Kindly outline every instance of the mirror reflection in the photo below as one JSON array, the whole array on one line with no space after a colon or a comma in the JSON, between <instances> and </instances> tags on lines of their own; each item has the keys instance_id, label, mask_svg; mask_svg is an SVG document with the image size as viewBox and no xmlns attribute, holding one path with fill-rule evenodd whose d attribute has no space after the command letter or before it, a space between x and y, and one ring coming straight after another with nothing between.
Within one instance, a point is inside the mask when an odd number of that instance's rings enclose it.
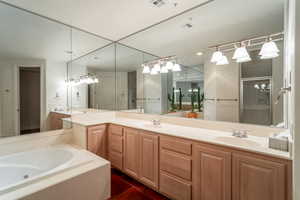
<instances>
[{"instance_id":1,"label":"mirror reflection","mask_svg":"<svg viewBox=\"0 0 300 200\"><path fill-rule=\"evenodd\" d=\"M106 45L111 42L65 25L19 9L0 3L0 29L1 33L0 42L0 137L6 137L15 136L58 129L62 129L62 118L69 117L72 112L72 105L78 102L76 97L72 97L72 88L68 84L69 76L77 72L71 70L79 70L79 68L73 68L69 66L73 59L80 57L102 46Z\"/></svg>"}]
</instances>

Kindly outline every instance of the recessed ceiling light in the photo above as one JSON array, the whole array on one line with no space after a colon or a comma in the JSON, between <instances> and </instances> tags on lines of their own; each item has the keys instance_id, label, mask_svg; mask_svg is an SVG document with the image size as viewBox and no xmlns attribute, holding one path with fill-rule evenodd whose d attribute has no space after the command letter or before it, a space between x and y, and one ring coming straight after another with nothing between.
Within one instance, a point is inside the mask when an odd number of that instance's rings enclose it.
<instances>
[{"instance_id":1,"label":"recessed ceiling light","mask_svg":"<svg viewBox=\"0 0 300 200\"><path fill-rule=\"evenodd\" d=\"M203 52L197 52L196 55L201 56L203 55Z\"/></svg>"}]
</instances>

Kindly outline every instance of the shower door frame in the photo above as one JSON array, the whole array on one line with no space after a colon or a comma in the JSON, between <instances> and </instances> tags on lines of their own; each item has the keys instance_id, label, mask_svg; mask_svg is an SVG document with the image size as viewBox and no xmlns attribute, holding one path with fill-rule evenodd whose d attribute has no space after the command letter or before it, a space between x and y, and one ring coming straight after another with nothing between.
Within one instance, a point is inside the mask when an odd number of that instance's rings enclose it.
<instances>
[{"instance_id":1,"label":"shower door frame","mask_svg":"<svg viewBox=\"0 0 300 200\"><path fill-rule=\"evenodd\" d=\"M270 83L270 95L269 99L270 103L270 111L271 121L271 125L273 125L273 92L273 81L272 76L266 76L262 77L255 77L245 78L241 78L240 83L240 115L239 120L241 123L244 111L243 106L244 108L244 104L243 95L244 91L243 90L244 82L251 81L257 81L268 80Z\"/></svg>"}]
</instances>

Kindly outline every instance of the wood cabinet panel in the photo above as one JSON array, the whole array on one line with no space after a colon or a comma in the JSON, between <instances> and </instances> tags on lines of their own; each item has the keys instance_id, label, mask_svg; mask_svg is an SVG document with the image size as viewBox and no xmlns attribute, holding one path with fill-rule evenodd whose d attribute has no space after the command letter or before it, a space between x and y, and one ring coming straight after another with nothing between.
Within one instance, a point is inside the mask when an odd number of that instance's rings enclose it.
<instances>
[{"instance_id":1,"label":"wood cabinet panel","mask_svg":"<svg viewBox=\"0 0 300 200\"><path fill-rule=\"evenodd\" d=\"M192 153L192 143L189 141L177 138L175 138L165 137L161 136L160 143L162 149L164 149L180 153L188 155L191 155Z\"/></svg>"},{"instance_id":2,"label":"wood cabinet panel","mask_svg":"<svg viewBox=\"0 0 300 200\"><path fill-rule=\"evenodd\" d=\"M100 125L98 126L88 127L87 130L87 149L92 152L104 158L107 158L107 138L106 125Z\"/></svg>"},{"instance_id":3,"label":"wood cabinet panel","mask_svg":"<svg viewBox=\"0 0 300 200\"><path fill-rule=\"evenodd\" d=\"M124 131L124 137L125 135L124 144L124 171L132 176L136 178L138 178L139 170L139 134L138 130L129 128L125 128Z\"/></svg>"},{"instance_id":4,"label":"wood cabinet panel","mask_svg":"<svg viewBox=\"0 0 300 200\"><path fill-rule=\"evenodd\" d=\"M110 153L109 151L109 159L111 163L112 166L118 169L123 170L123 155L120 153L111 151Z\"/></svg>"},{"instance_id":5,"label":"wood cabinet panel","mask_svg":"<svg viewBox=\"0 0 300 200\"><path fill-rule=\"evenodd\" d=\"M121 126L110 124L109 126L109 130L110 134L116 135L123 136L123 129L125 129Z\"/></svg>"},{"instance_id":6,"label":"wood cabinet panel","mask_svg":"<svg viewBox=\"0 0 300 200\"><path fill-rule=\"evenodd\" d=\"M169 151L160 149L160 169L169 173L175 175L179 177L187 180L191 180L192 161L191 158Z\"/></svg>"},{"instance_id":7,"label":"wood cabinet panel","mask_svg":"<svg viewBox=\"0 0 300 200\"><path fill-rule=\"evenodd\" d=\"M144 131L145 132L140 132L140 171L139 178L142 182L151 187L155 189L159 188L158 187L158 136L156 135L150 134Z\"/></svg>"},{"instance_id":8,"label":"wood cabinet panel","mask_svg":"<svg viewBox=\"0 0 300 200\"><path fill-rule=\"evenodd\" d=\"M109 151L113 151L121 153L123 153L123 137L118 135L110 134L109 137Z\"/></svg>"},{"instance_id":9,"label":"wood cabinet panel","mask_svg":"<svg viewBox=\"0 0 300 200\"><path fill-rule=\"evenodd\" d=\"M233 156L233 180L232 184L233 200L287 200L286 187L287 182L286 177L285 164L271 161L272 160L261 159L240 154L235 153Z\"/></svg>"},{"instance_id":10,"label":"wood cabinet panel","mask_svg":"<svg viewBox=\"0 0 300 200\"><path fill-rule=\"evenodd\" d=\"M160 187L159 191L164 194L175 200L191 200L192 185L188 182L186 182L177 178L173 176L171 176L161 171L160 174Z\"/></svg>"},{"instance_id":11,"label":"wood cabinet panel","mask_svg":"<svg viewBox=\"0 0 300 200\"><path fill-rule=\"evenodd\" d=\"M50 112L50 130L58 130L63 128L63 124L62 119L64 118L68 118L71 116L69 115L63 114L52 112Z\"/></svg>"},{"instance_id":12,"label":"wood cabinet panel","mask_svg":"<svg viewBox=\"0 0 300 200\"><path fill-rule=\"evenodd\" d=\"M205 146L195 145L193 148L193 199L202 200L231 200L231 153L223 150L218 150L218 148L210 146L211 147Z\"/></svg>"}]
</instances>

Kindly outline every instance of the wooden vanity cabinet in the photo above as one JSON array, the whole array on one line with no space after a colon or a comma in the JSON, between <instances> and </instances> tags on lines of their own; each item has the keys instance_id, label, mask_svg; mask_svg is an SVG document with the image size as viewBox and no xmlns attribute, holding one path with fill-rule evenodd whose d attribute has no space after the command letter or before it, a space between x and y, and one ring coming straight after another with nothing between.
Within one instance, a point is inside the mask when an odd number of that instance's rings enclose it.
<instances>
[{"instance_id":1,"label":"wooden vanity cabinet","mask_svg":"<svg viewBox=\"0 0 300 200\"><path fill-rule=\"evenodd\" d=\"M217 147L204 144L198 144L193 146L193 199L200 200L231 200L231 153L225 149L220 149Z\"/></svg>"},{"instance_id":2,"label":"wooden vanity cabinet","mask_svg":"<svg viewBox=\"0 0 300 200\"><path fill-rule=\"evenodd\" d=\"M282 161L274 161L273 158L253 156L248 154L238 153L234 153L232 158L233 160L232 172L233 170L232 190L233 200L291 200L290 196L291 192L288 186L292 187L290 183L291 183L291 176L289 167L289 163Z\"/></svg>"},{"instance_id":3,"label":"wooden vanity cabinet","mask_svg":"<svg viewBox=\"0 0 300 200\"><path fill-rule=\"evenodd\" d=\"M160 136L160 167L159 178L160 176L159 190L161 193L175 200L191 200L192 196L192 143L191 141L178 138L174 137Z\"/></svg>"},{"instance_id":4,"label":"wooden vanity cabinet","mask_svg":"<svg viewBox=\"0 0 300 200\"><path fill-rule=\"evenodd\" d=\"M110 160L112 166L120 170L123 170L123 157L124 147L124 129L122 126L112 125L114 124L109 124L108 129L108 160Z\"/></svg>"},{"instance_id":5,"label":"wooden vanity cabinet","mask_svg":"<svg viewBox=\"0 0 300 200\"><path fill-rule=\"evenodd\" d=\"M92 126L87 128L87 149L93 153L100 156L100 157L107 158L107 134L106 125L104 124L102 125Z\"/></svg>"},{"instance_id":6,"label":"wooden vanity cabinet","mask_svg":"<svg viewBox=\"0 0 300 200\"><path fill-rule=\"evenodd\" d=\"M145 131L141 131L136 129L126 128L124 130L124 172L126 173L154 189L158 189L158 136Z\"/></svg>"},{"instance_id":7,"label":"wooden vanity cabinet","mask_svg":"<svg viewBox=\"0 0 300 200\"><path fill-rule=\"evenodd\" d=\"M59 130L63 128L63 123L62 119L64 118L68 118L72 116L64 114L54 112L50 112L49 117L50 115L50 130Z\"/></svg>"},{"instance_id":8,"label":"wooden vanity cabinet","mask_svg":"<svg viewBox=\"0 0 300 200\"><path fill-rule=\"evenodd\" d=\"M140 134L140 146L139 153L140 151L139 165L140 163L139 169L140 169L139 173L139 177L140 181L152 188L154 189L158 189L158 155L158 147L159 137L157 134L155 135L145 131L141 131Z\"/></svg>"},{"instance_id":9,"label":"wooden vanity cabinet","mask_svg":"<svg viewBox=\"0 0 300 200\"><path fill-rule=\"evenodd\" d=\"M139 131L135 129L127 128L125 128L124 131L125 136L124 143L124 171L130 175L135 178L138 178L139 174Z\"/></svg>"}]
</instances>

